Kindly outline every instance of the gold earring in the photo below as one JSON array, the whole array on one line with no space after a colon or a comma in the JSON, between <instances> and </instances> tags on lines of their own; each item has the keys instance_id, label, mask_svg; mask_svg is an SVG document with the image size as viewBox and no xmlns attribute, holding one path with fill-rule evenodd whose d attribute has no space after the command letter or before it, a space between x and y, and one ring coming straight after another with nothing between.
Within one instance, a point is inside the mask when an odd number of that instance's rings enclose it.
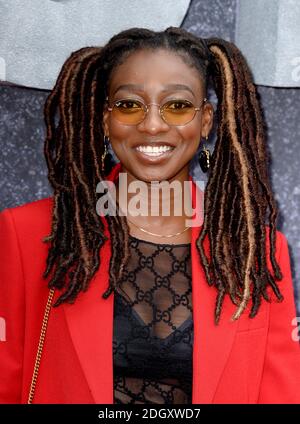
<instances>
[{"instance_id":1,"label":"gold earring","mask_svg":"<svg viewBox=\"0 0 300 424\"><path fill-rule=\"evenodd\" d=\"M211 157L210 151L207 149L206 149L205 145L203 145L203 149L201 150L198 158L199 164L203 172L206 173L210 167ZM208 136L206 136L206 141L208 140Z\"/></svg>"}]
</instances>

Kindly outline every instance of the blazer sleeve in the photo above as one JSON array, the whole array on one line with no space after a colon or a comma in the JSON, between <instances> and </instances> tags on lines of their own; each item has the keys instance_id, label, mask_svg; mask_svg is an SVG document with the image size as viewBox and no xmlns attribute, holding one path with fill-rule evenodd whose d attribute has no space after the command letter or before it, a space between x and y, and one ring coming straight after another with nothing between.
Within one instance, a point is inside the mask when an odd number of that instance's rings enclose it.
<instances>
[{"instance_id":1,"label":"blazer sleeve","mask_svg":"<svg viewBox=\"0 0 300 424\"><path fill-rule=\"evenodd\" d=\"M20 250L12 212L9 208L0 213L0 317L1 323L0 346L0 403L21 403L22 374L23 352L24 338L24 315L25 311L24 304L24 282Z\"/></svg>"},{"instance_id":2,"label":"blazer sleeve","mask_svg":"<svg viewBox=\"0 0 300 424\"><path fill-rule=\"evenodd\" d=\"M300 380L300 346L297 335L297 323L293 284L291 275L290 260L287 239L281 232L277 231L279 250L279 263L283 276L282 280L277 282L284 299L282 302L277 302L272 299L270 306L269 326L265 358L259 397L258 403L300 403L300 392L299 388Z\"/></svg>"}]
</instances>

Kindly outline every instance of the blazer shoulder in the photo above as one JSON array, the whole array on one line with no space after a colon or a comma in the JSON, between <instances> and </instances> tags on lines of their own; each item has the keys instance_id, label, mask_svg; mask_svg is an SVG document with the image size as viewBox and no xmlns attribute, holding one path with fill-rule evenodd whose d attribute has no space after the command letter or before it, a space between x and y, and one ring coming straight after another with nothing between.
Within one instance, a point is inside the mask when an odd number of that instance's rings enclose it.
<instances>
[{"instance_id":1,"label":"blazer shoulder","mask_svg":"<svg viewBox=\"0 0 300 424\"><path fill-rule=\"evenodd\" d=\"M48 231L51 226L51 221L53 202L53 197L48 197L38 200L37 200L20 205L4 209L0 213L0 221L13 223L17 231L25 230L25 232L29 232L34 231L39 229L43 231Z\"/></svg>"},{"instance_id":2,"label":"blazer shoulder","mask_svg":"<svg viewBox=\"0 0 300 424\"><path fill-rule=\"evenodd\" d=\"M285 234L281 231L277 229L276 228L276 233L275 252L275 256L278 261L281 255L282 247L285 244L287 244L287 240ZM270 237L269 239L270 231L270 226L268 225L265 226L266 230L266 242L267 250L269 253L270 245Z\"/></svg>"},{"instance_id":3,"label":"blazer shoulder","mask_svg":"<svg viewBox=\"0 0 300 424\"><path fill-rule=\"evenodd\" d=\"M49 196L49 197L36 200L19 205L7 208L4 208L0 213L7 212L9 212L15 214L24 214L43 209L51 207L53 203L53 196Z\"/></svg>"}]
</instances>

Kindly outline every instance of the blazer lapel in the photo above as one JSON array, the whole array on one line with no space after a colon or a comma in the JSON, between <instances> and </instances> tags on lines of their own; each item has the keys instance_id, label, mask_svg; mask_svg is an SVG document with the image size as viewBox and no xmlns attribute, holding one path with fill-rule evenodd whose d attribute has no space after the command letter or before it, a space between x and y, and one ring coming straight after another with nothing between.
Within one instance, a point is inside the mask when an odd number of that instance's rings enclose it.
<instances>
[{"instance_id":1,"label":"blazer lapel","mask_svg":"<svg viewBox=\"0 0 300 424\"><path fill-rule=\"evenodd\" d=\"M103 246L100 253L100 266L94 278L90 283L89 289L85 293L81 293L74 304L63 304L66 318L72 340L95 402L99 404L105 403L109 404L113 404L113 320L114 292L106 299L102 299L102 295L108 287L109 281L109 265L111 253L111 242L107 222L103 219L105 229L104 234L108 237ZM114 181L120 170L120 164L119 162L105 179Z\"/></svg>"},{"instance_id":2,"label":"blazer lapel","mask_svg":"<svg viewBox=\"0 0 300 424\"><path fill-rule=\"evenodd\" d=\"M219 381L232 347L238 325L237 321L231 321L231 317L235 310L235 306L225 297L219 325L214 324L214 311L217 292L215 288L208 285L196 245L196 241L200 233L202 225L192 227L192 244L191 249L192 271L192 292L194 331L193 360L193 380L192 403L213 403L213 399ZM200 199L204 192L200 192L197 184L193 181L192 196L192 201L193 209L195 206L195 194L197 190ZM204 240L204 249L208 257L210 256L209 251L209 243L207 235Z\"/></svg>"},{"instance_id":3,"label":"blazer lapel","mask_svg":"<svg viewBox=\"0 0 300 424\"><path fill-rule=\"evenodd\" d=\"M81 293L74 304L63 304L66 318L72 340L95 402L99 404L106 403L110 404L113 403L113 313L114 292L107 299L103 299L102 295L108 287L108 279L110 252L110 241L107 240L101 250L101 261L99 269L95 277L90 283L90 286L86 293Z\"/></svg>"}]
</instances>

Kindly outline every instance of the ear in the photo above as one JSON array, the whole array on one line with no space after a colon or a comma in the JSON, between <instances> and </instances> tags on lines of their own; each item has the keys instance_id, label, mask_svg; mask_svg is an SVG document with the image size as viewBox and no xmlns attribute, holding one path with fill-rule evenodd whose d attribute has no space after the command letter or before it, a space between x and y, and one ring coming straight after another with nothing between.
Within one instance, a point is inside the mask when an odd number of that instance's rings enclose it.
<instances>
[{"instance_id":1,"label":"ear","mask_svg":"<svg viewBox=\"0 0 300 424\"><path fill-rule=\"evenodd\" d=\"M202 126L201 133L202 137L204 137L208 136L212 128L213 124L214 111L213 106L210 102L205 102L202 113Z\"/></svg>"}]
</instances>

